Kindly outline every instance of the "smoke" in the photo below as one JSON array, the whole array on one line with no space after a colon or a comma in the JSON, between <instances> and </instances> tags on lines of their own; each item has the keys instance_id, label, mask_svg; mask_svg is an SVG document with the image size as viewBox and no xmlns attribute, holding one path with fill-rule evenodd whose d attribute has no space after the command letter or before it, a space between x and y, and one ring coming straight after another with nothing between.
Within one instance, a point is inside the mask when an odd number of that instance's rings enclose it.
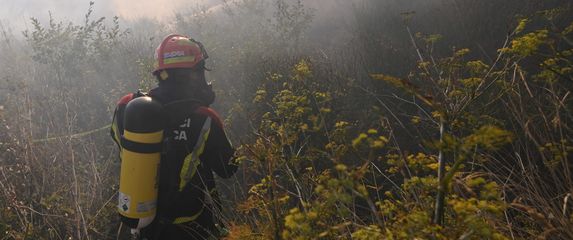
<instances>
[{"instance_id":1,"label":"smoke","mask_svg":"<svg viewBox=\"0 0 573 240\"><path fill-rule=\"evenodd\" d=\"M118 16L127 20L135 20L143 18L148 18L160 21L163 21L174 15L182 9L200 6L210 7L215 5L220 1L214 0L197 0L193 1L183 0L173 0L169 1L155 0L111 0L114 12Z\"/></svg>"},{"instance_id":2,"label":"smoke","mask_svg":"<svg viewBox=\"0 0 573 240\"><path fill-rule=\"evenodd\" d=\"M5 0L0 0L0 22L6 26L18 32L26 30L30 28L30 18L36 18L42 22L48 22L50 15L54 16L54 20L66 22L70 21L75 22L79 22L84 19L86 13L90 3L90 0L78 0L74 1L70 0L53 0L49 1L37 0L21 0L17 1ZM112 0L100 0L102 1L97 1L93 7L94 11L97 16L113 16L114 12L109 3Z\"/></svg>"},{"instance_id":3,"label":"smoke","mask_svg":"<svg viewBox=\"0 0 573 240\"><path fill-rule=\"evenodd\" d=\"M39 0L21 0L17 1L7 0L0 0L0 23L18 32L28 29L30 26L30 18L36 18L43 22L48 21L50 14L58 21L66 21L78 22L82 21L91 1L95 2L94 6L94 14L99 17L102 16L108 17L117 16L126 21L134 21L142 19L148 19L163 22L172 18L176 13L186 9L197 7L204 7L211 8L224 2L220 0L195 0L191 1L183 0L172 0L168 1L156 0L53 0L49 1Z\"/></svg>"},{"instance_id":4,"label":"smoke","mask_svg":"<svg viewBox=\"0 0 573 240\"><path fill-rule=\"evenodd\" d=\"M94 7L94 11L97 16L117 16L124 20L133 21L145 18L158 21L165 21L170 19L177 13L194 8L199 8L203 7L213 12L219 10L225 1L232 4L233 0L195 0L191 1L187 0L171 0L167 1L159 0L72 0L53 0L49 1L37 0L21 0L17 1L7 0L0 0L0 22L9 23L15 30L25 30L29 25L29 19L32 17L37 18L41 21L48 20L50 14L57 17L57 20L76 22L82 20L88 8L91 1L95 2ZM358 0L347 1L335 0L307 0L302 3L318 10L319 15L333 11L336 7L338 13L348 8L350 2L357 2Z\"/></svg>"}]
</instances>

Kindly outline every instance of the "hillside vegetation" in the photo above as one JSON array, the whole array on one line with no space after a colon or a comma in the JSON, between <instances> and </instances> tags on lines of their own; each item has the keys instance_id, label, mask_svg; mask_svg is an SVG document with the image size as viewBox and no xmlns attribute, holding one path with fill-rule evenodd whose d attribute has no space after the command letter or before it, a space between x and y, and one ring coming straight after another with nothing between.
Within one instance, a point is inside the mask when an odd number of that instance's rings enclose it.
<instances>
[{"instance_id":1,"label":"hillside vegetation","mask_svg":"<svg viewBox=\"0 0 573 240\"><path fill-rule=\"evenodd\" d=\"M109 127L116 101L126 93L153 88L155 81L151 75L153 51L162 37L171 32L186 33L203 42L211 58L207 61L217 98L214 108L225 118L226 129L239 154L240 170L232 179L218 181L224 208L220 216L230 232L225 239L573 239L573 5L568 1L472 1L420 0L404 1L357 0L348 5L337 20L299 0L229 0L215 13L200 7L180 10L168 25L147 20L123 24L118 18L103 18L94 13L91 2L83 22L62 22L58 16L51 16L49 23L31 19L29 29L22 34L0 29L0 239L107 239L126 238L128 230L121 227L116 211L120 161L116 145L110 140Z\"/></svg>"}]
</instances>

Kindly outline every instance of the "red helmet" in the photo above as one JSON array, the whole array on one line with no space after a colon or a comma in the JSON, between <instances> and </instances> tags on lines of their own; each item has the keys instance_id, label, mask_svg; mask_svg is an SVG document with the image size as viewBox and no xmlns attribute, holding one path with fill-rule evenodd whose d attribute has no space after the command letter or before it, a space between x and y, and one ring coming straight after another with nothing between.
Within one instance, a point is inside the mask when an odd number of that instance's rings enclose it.
<instances>
[{"instance_id":1,"label":"red helmet","mask_svg":"<svg viewBox=\"0 0 573 240\"><path fill-rule=\"evenodd\" d=\"M166 37L156 49L155 54L154 73L164 69L177 68L192 68L202 61L208 58L208 56L202 44L189 37L176 34L171 34Z\"/></svg>"}]
</instances>

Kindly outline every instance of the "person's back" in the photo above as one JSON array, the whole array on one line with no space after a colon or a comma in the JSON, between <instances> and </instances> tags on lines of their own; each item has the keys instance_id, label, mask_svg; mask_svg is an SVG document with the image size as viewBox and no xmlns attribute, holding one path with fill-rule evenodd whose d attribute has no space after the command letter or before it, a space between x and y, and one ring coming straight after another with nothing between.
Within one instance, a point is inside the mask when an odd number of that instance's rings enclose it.
<instances>
[{"instance_id":1,"label":"person's back","mask_svg":"<svg viewBox=\"0 0 573 240\"><path fill-rule=\"evenodd\" d=\"M156 50L157 66L154 73L159 82L158 87L150 91L148 95L163 106L164 129L163 134L164 139L159 172L159 188L157 208L157 214L153 223L143 230L143 236L148 239L205 239L216 234L215 221L213 215L216 204L213 199L217 197L213 172L226 179L236 172L237 166L229 163L234 151L225 134L222 122L216 112L208 107L214 100L214 95L204 77L204 60L207 56L201 45L193 40L179 35L169 35ZM123 108L136 95L132 94L123 97L117 108L112 135L115 139L122 134L120 117Z\"/></svg>"}]
</instances>

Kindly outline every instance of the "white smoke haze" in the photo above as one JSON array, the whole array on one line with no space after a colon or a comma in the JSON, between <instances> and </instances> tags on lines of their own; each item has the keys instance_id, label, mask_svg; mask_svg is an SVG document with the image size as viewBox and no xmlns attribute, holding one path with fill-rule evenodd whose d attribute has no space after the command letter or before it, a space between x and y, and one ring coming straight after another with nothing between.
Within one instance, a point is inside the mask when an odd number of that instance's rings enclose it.
<instances>
[{"instance_id":1,"label":"white smoke haze","mask_svg":"<svg viewBox=\"0 0 573 240\"><path fill-rule=\"evenodd\" d=\"M200 6L208 8L215 6L223 2L220 0L195 0L191 1L185 0L170 0L170 1L154 0L107 0L111 2L112 8L115 14L120 17L127 20L134 20L144 18L148 18L160 21L163 21L171 17L180 11L192 7L198 7Z\"/></svg>"},{"instance_id":2,"label":"white smoke haze","mask_svg":"<svg viewBox=\"0 0 573 240\"><path fill-rule=\"evenodd\" d=\"M94 16L98 17L103 16L110 18L117 15L123 22L132 22L143 19L147 19L160 22L165 23L172 19L177 13L188 12L192 9L205 9L209 13L216 13L222 10L225 4L233 5L236 0L171 0L167 1L161 0L45 0L21 0L17 1L9 0L0 0L0 21L4 27L9 28L18 32L28 29L30 26L30 18L36 18L45 23L49 18L50 13L58 21L69 22L67 21L77 22L82 21L89 6L90 2L94 1ZM302 2L307 6L315 10L316 20L319 22L330 22L340 20L349 15L352 11L353 5L362 2L362 0L307 0Z\"/></svg>"},{"instance_id":3,"label":"white smoke haze","mask_svg":"<svg viewBox=\"0 0 573 240\"><path fill-rule=\"evenodd\" d=\"M90 2L89 0L52 0L48 1L38 0L21 0L17 1L5 0L0 0L0 20L2 24L18 32L28 29L30 26L30 18L36 18L43 22L48 21L50 13L57 20L66 22L69 21L77 22L83 19L86 12L89 6ZM97 2L94 6L95 13L102 16L111 15L113 12L110 7L109 0L103 0Z\"/></svg>"},{"instance_id":4,"label":"white smoke haze","mask_svg":"<svg viewBox=\"0 0 573 240\"><path fill-rule=\"evenodd\" d=\"M7 0L0 0L0 23L6 28L19 32L29 29L30 25L30 18L36 18L45 23L49 18L50 14L58 21L69 22L67 21L78 22L83 20L89 6L90 2L94 1L94 16L100 17L103 16L110 18L114 16L118 16L123 21L131 22L142 19L147 19L162 22L172 18L178 11L200 6L209 8L224 2L220 0L195 0L191 1L181 0L171 0L167 1L157 0L53 0L21 0L17 1Z\"/></svg>"}]
</instances>

